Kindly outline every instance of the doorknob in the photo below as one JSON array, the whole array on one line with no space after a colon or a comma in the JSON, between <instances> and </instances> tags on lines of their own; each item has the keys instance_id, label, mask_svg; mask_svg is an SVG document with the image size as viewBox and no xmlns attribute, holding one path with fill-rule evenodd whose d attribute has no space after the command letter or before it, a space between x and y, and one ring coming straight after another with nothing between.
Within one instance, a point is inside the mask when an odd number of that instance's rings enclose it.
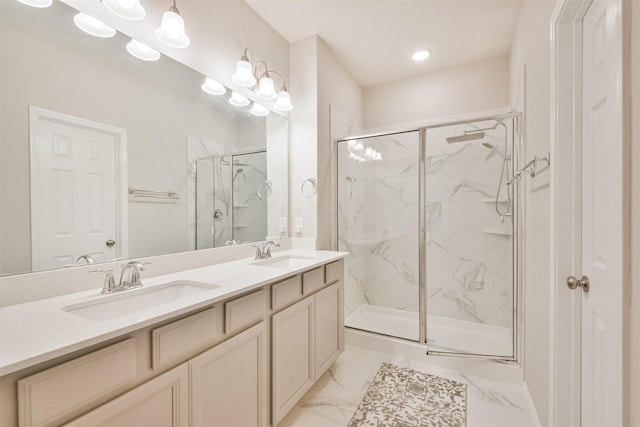
<instances>
[{"instance_id":1,"label":"doorknob","mask_svg":"<svg viewBox=\"0 0 640 427\"><path fill-rule=\"evenodd\" d=\"M116 242L114 240L110 239L109 239L105 242L106 244L106 246L110 247L114 246Z\"/></svg>"},{"instance_id":2,"label":"doorknob","mask_svg":"<svg viewBox=\"0 0 640 427\"><path fill-rule=\"evenodd\" d=\"M587 293L589 292L590 286L589 280L587 276L582 276L581 280L573 276L569 276L567 279L567 286L571 289L573 290L577 288L577 287L581 287L584 292Z\"/></svg>"}]
</instances>

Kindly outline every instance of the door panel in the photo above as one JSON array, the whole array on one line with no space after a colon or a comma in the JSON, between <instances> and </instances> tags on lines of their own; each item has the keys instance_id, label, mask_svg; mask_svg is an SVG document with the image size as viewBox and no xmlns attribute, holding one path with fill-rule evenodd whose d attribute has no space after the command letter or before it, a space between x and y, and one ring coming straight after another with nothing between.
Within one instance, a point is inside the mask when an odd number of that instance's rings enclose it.
<instances>
[{"instance_id":1,"label":"door panel","mask_svg":"<svg viewBox=\"0 0 640 427\"><path fill-rule=\"evenodd\" d=\"M582 426L621 425L622 375L621 307L622 303L622 203L622 141L620 111L621 100L619 91L621 55L620 5L617 1L597 0L592 3L583 20L583 148L582 173L582 274L589 277L590 291L582 294Z\"/></svg>"},{"instance_id":2,"label":"door panel","mask_svg":"<svg viewBox=\"0 0 640 427\"><path fill-rule=\"evenodd\" d=\"M120 236L117 229L118 225L119 210L124 208L118 200L118 178L117 173L118 135L109 131L80 124L82 119L71 118L67 121L49 118L41 114L34 114L32 126L32 266L34 271L71 265L82 255L89 255L96 261L111 260L126 253L126 248L121 247ZM114 240L117 244L107 247L106 240Z\"/></svg>"}]
</instances>

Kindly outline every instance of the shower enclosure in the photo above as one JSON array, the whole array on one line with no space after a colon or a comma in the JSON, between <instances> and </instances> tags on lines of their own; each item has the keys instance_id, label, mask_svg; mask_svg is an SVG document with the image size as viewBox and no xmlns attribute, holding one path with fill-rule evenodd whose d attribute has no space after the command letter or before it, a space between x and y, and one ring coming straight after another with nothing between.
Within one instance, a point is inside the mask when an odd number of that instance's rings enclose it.
<instances>
[{"instance_id":1,"label":"shower enclosure","mask_svg":"<svg viewBox=\"0 0 640 427\"><path fill-rule=\"evenodd\" d=\"M516 328L518 292L517 267L518 199L517 188L509 182L518 163L519 119L518 115L504 115L471 121L445 123L398 132L345 138L337 141L337 250L348 251L345 293L345 322L347 327L424 343L430 353L471 355L516 360Z\"/></svg>"},{"instance_id":2,"label":"shower enclosure","mask_svg":"<svg viewBox=\"0 0 640 427\"><path fill-rule=\"evenodd\" d=\"M248 153L210 156L196 160L195 178L196 226L195 244L197 249L217 247L239 243L263 240L267 234L267 199L271 190L271 183L267 181L266 150Z\"/></svg>"}]
</instances>

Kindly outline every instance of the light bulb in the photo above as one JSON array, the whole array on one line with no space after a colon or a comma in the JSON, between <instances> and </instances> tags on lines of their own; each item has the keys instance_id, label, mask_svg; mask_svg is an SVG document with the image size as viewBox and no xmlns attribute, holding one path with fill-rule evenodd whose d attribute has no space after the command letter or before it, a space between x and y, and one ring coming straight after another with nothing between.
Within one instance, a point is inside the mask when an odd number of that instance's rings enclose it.
<instances>
[{"instance_id":1,"label":"light bulb","mask_svg":"<svg viewBox=\"0 0 640 427\"><path fill-rule=\"evenodd\" d=\"M270 111L265 107L259 104L255 103L254 104L250 111L249 112L255 116L263 117L269 115Z\"/></svg>"},{"instance_id":2,"label":"light bulb","mask_svg":"<svg viewBox=\"0 0 640 427\"><path fill-rule=\"evenodd\" d=\"M160 41L169 46L176 48L187 48L190 44L190 38L185 34L184 20L179 14L172 11L168 11L163 14L161 24L155 31L156 36Z\"/></svg>"},{"instance_id":3,"label":"light bulb","mask_svg":"<svg viewBox=\"0 0 640 427\"><path fill-rule=\"evenodd\" d=\"M214 95L222 95L226 92L226 88L221 84L215 80L208 77L206 77L205 82L201 87L203 91L209 94Z\"/></svg>"},{"instance_id":4,"label":"light bulb","mask_svg":"<svg viewBox=\"0 0 640 427\"><path fill-rule=\"evenodd\" d=\"M104 7L112 13L122 18L133 20L140 20L144 19L146 15L146 11L141 5L139 0L102 0Z\"/></svg>"},{"instance_id":5,"label":"light bulb","mask_svg":"<svg viewBox=\"0 0 640 427\"><path fill-rule=\"evenodd\" d=\"M278 94L278 96L273 106L273 108L279 111L283 112L287 111L291 111L293 107L290 101L290 96L288 92L282 89Z\"/></svg>"},{"instance_id":6,"label":"light bulb","mask_svg":"<svg viewBox=\"0 0 640 427\"><path fill-rule=\"evenodd\" d=\"M248 61L243 59L237 63L236 70L231 79L236 84L243 87L248 87L252 86L256 84L256 79L253 74L251 65Z\"/></svg>"},{"instance_id":7,"label":"light bulb","mask_svg":"<svg viewBox=\"0 0 640 427\"><path fill-rule=\"evenodd\" d=\"M424 50L419 50L413 53L411 58L415 61L423 61L429 58L431 54L430 50L426 49L422 49Z\"/></svg>"},{"instance_id":8,"label":"light bulb","mask_svg":"<svg viewBox=\"0 0 640 427\"><path fill-rule=\"evenodd\" d=\"M48 7L52 5L52 0L18 0L19 2L32 7L40 8L44 8Z\"/></svg>"},{"instance_id":9,"label":"light bulb","mask_svg":"<svg viewBox=\"0 0 640 427\"><path fill-rule=\"evenodd\" d=\"M87 15L83 13L79 13L74 16L74 23L83 31L91 35L98 37L104 38L108 38L113 36L116 34L116 30L106 25L101 21L97 19Z\"/></svg>"},{"instance_id":10,"label":"light bulb","mask_svg":"<svg viewBox=\"0 0 640 427\"><path fill-rule=\"evenodd\" d=\"M269 77L262 77L259 84L259 88L256 94L259 98L266 100L271 100L276 98L277 94L275 90L273 80Z\"/></svg>"},{"instance_id":11,"label":"light bulb","mask_svg":"<svg viewBox=\"0 0 640 427\"><path fill-rule=\"evenodd\" d=\"M133 39L126 46L127 51L133 56L139 59L146 61L155 61L159 59L161 55L159 52L146 45Z\"/></svg>"},{"instance_id":12,"label":"light bulb","mask_svg":"<svg viewBox=\"0 0 640 427\"><path fill-rule=\"evenodd\" d=\"M231 98L229 99L229 103L237 107L243 107L249 105L250 103L249 99L242 95L234 91L232 94Z\"/></svg>"}]
</instances>

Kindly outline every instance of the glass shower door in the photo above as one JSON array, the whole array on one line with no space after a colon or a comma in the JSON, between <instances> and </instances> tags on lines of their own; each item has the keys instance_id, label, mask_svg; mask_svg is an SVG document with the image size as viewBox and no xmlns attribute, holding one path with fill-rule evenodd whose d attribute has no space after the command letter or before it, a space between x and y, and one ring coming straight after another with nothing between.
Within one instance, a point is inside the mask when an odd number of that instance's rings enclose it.
<instances>
[{"instance_id":1,"label":"glass shower door","mask_svg":"<svg viewBox=\"0 0 640 427\"><path fill-rule=\"evenodd\" d=\"M514 153L514 117L499 119L434 126L426 129L425 162L425 194L426 244L425 248L427 345L431 354L459 354L511 359L515 358L514 334L516 293L514 263L514 220L515 204L512 186L507 184L513 175Z\"/></svg>"},{"instance_id":2,"label":"glass shower door","mask_svg":"<svg viewBox=\"0 0 640 427\"><path fill-rule=\"evenodd\" d=\"M419 230L418 223L419 201L420 138L418 131L414 131L371 137L338 141L337 214L338 250L350 252L346 260L345 306L345 323L348 327L395 337L418 341L420 328L419 313Z\"/></svg>"}]
</instances>

